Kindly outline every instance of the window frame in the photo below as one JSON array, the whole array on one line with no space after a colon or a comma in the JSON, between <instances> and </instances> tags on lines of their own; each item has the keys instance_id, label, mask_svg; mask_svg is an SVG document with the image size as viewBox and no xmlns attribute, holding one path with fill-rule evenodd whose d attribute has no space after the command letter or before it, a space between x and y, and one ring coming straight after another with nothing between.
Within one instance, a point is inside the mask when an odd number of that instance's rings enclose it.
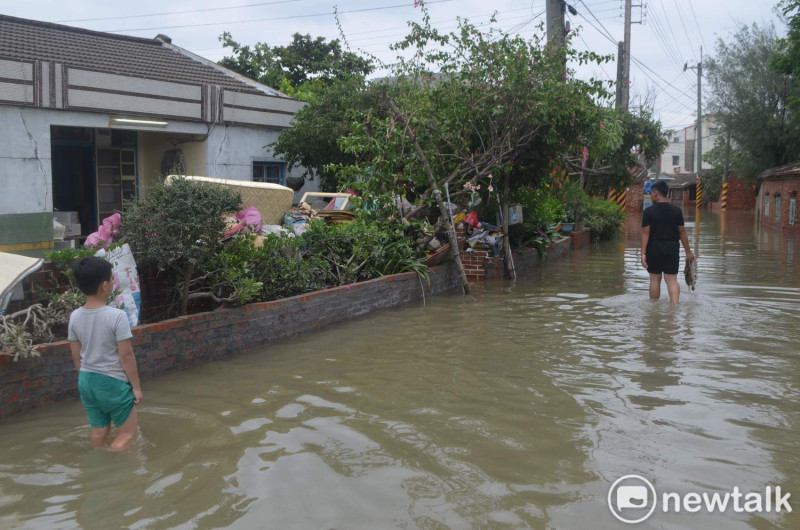
<instances>
[{"instance_id":1,"label":"window frame","mask_svg":"<svg viewBox=\"0 0 800 530\"><path fill-rule=\"evenodd\" d=\"M284 162L272 160L255 160L252 162L251 179L254 182L258 182L278 184L284 186L286 181L286 172L287 164ZM266 168L277 168L279 172L278 181L266 180L266 176L263 180L255 180L255 171L257 167ZM262 168L262 170L262 176L264 173Z\"/></svg>"},{"instance_id":2,"label":"window frame","mask_svg":"<svg viewBox=\"0 0 800 530\"><path fill-rule=\"evenodd\" d=\"M780 219L781 195L777 194L774 196L775 202L775 219L776 221L780 221Z\"/></svg>"}]
</instances>

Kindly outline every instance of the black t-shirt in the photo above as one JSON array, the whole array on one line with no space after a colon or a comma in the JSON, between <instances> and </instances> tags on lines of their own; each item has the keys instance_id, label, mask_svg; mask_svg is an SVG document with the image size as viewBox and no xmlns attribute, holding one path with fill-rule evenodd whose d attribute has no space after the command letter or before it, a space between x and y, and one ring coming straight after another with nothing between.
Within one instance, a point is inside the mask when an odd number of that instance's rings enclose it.
<instances>
[{"instance_id":1,"label":"black t-shirt","mask_svg":"<svg viewBox=\"0 0 800 530\"><path fill-rule=\"evenodd\" d=\"M684 226L684 221L682 210L678 207L666 202L659 202L653 204L644 210L642 221L642 227L650 226L650 232L649 241L680 241L679 226Z\"/></svg>"}]
</instances>

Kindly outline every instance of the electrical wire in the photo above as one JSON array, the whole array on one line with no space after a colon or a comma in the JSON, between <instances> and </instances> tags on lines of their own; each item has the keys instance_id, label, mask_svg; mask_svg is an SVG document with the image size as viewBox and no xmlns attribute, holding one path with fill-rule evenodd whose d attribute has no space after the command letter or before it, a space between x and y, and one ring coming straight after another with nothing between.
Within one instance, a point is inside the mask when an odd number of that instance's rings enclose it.
<instances>
[{"instance_id":1,"label":"electrical wire","mask_svg":"<svg viewBox=\"0 0 800 530\"><path fill-rule=\"evenodd\" d=\"M307 18L326 16L335 16L337 12L332 10L331 12L307 14L288 15L279 17L218 22L149 27L137 28L129 28L105 31L109 33L127 33L131 32L175 29L227 25L284 20ZM376 11L411 7L412 6L408 3L394 5L339 11L338 14L346 14ZM442 3L448 3L455 0L427 0L426 5Z\"/></svg>"},{"instance_id":2,"label":"electrical wire","mask_svg":"<svg viewBox=\"0 0 800 530\"><path fill-rule=\"evenodd\" d=\"M180 11L164 12L136 15L128 15L107 17L61 20L55 22L58 23L91 22L97 21L118 20L122 19L143 18L157 16L163 16L206 12L246 8L289 3L294 3L307 0L274 0L274 1L223 7L197 9Z\"/></svg>"}]
</instances>

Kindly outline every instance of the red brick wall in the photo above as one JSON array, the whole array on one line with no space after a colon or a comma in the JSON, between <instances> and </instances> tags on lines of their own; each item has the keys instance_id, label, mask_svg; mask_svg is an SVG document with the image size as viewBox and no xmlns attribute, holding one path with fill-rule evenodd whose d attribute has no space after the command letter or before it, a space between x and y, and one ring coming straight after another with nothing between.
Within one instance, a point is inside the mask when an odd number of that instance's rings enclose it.
<instances>
[{"instance_id":1,"label":"red brick wall","mask_svg":"<svg viewBox=\"0 0 800 530\"><path fill-rule=\"evenodd\" d=\"M421 285L416 273L404 273L270 302L252 304L237 308L195 314L133 328L134 346L140 375L145 379L166 371L187 367L225 357L263 344L277 341L384 308L422 299ZM25 410L77 396L77 376L66 341L40 346L41 356L14 362L8 356L0 356L0 418ZM446 291L459 285L459 277L452 265L434 268L429 283L423 282L427 295Z\"/></svg>"},{"instance_id":2,"label":"red brick wall","mask_svg":"<svg viewBox=\"0 0 800 530\"><path fill-rule=\"evenodd\" d=\"M769 215L764 215L765 209L765 204L761 204L761 219L764 224L769 226L778 227L790 232L800 235L800 211L795 214L795 225L789 225L789 218L790 198L798 199L797 195L800 190L800 177L796 177L791 179L779 180L766 180L762 183L764 194L764 201L770 200ZM779 221L775 219L775 200L774 198L776 194L780 194L781 198L780 217ZM800 204L796 208L800 210Z\"/></svg>"},{"instance_id":3,"label":"red brick wall","mask_svg":"<svg viewBox=\"0 0 800 530\"><path fill-rule=\"evenodd\" d=\"M570 235L573 250L588 246L591 242L591 228L585 228L584 230L572 232Z\"/></svg>"},{"instance_id":4,"label":"red brick wall","mask_svg":"<svg viewBox=\"0 0 800 530\"><path fill-rule=\"evenodd\" d=\"M640 181L630 186L627 191L626 211L631 212L641 212L643 208L644 192L644 187L643 182Z\"/></svg>"},{"instance_id":5,"label":"red brick wall","mask_svg":"<svg viewBox=\"0 0 800 530\"><path fill-rule=\"evenodd\" d=\"M41 268L24 279L22 283L23 295L23 299L11 301L7 309L7 313L12 313L19 310L24 309L38 302L44 302L40 295L44 293L65 292L69 286L69 282L68 278L56 270L52 263L44 263Z\"/></svg>"},{"instance_id":6,"label":"red brick wall","mask_svg":"<svg viewBox=\"0 0 800 530\"><path fill-rule=\"evenodd\" d=\"M727 207L728 211L743 211L754 210L757 198L755 193L754 186L747 184L745 180L735 175L730 175L728 179L728 196Z\"/></svg>"}]
</instances>

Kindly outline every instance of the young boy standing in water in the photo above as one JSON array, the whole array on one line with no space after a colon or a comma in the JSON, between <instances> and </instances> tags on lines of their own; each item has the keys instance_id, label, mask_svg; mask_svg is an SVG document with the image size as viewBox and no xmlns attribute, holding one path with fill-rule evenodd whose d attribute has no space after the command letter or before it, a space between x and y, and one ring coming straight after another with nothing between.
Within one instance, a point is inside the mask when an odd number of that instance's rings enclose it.
<instances>
[{"instance_id":1,"label":"young boy standing in water","mask_svg":"<svg viewBox=\"0 0 800 530\"><path fill-rule=\"evenodd\" d=\"M93 447L103 447L110 432L110 423L114 422L118 434L109 446L113 450L124 450L135 439L138 432L137 412L134 405L141 402L142 395L137 368L132 346L132 335L126 314L122 311L106 305L106 299L113 292L112 267L108 261L97 257L87 257L73 264L72 269L79 288L87 297L86 304L71 313L68 328L68 336L72 357L79 374L78 386L80 397L92 429L90 441Z\"/></svg>"}]
</instances>

